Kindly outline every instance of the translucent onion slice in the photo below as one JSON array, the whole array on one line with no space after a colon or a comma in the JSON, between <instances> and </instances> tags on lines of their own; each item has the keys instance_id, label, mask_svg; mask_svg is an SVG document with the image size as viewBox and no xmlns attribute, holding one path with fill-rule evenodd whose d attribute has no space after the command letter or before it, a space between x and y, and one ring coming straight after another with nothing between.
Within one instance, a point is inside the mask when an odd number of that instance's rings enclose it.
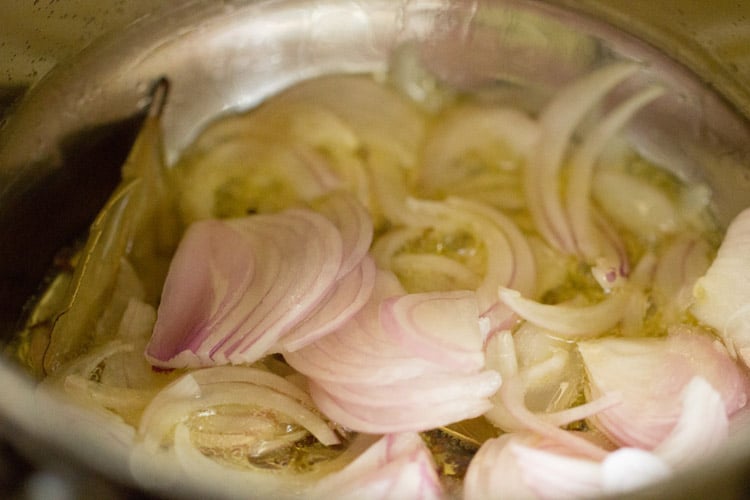
<instances>
[{"instance_id":1,"label":"translucent onion slice","mask_svg":"<svg viewBox=\"0 0 750 500\"><path fill-rule=\"evenodd\" d=\"M576 150L571 159L571 168L567 183L566 202L567 215L570 221L575 244L580 256L592 263L601 255L596 231L590 215L591 186L595 162L610 139L644 106L664 93L662 88L647 88L626 100L610 112L585 138L581 146Z\"/></svg>"},{"instance_id":2,"label":"translucent onion slice","mask_svg":"<svg viewBox=\"0 0 750 500\"><path fill-rule=\"evenodd\" d=\"M539 132L538 124L522 112L514 109L506 108L464 106L452 111L442 119L431 133L424 147L418 182L428 193L450 192L458 185L464 186L465 183L484 173L491 179L494 170L502 174L503 165L493 164L485 166L483 170L479 170L472 162L470 166L456 165L462 156L480 151L502 148L504 155L493 153L493 160L499 156L512 165L506 169L516 170L520 159L527 153L536 140Z\"/></svg>"},{"instance_id":3,"label":"translucent onion slice","mask_svg":"<svg viewBox=\"0 0 750 500\"><path fill-rule=\"evenodd\" d=\"M464 496L466 500L490 498L557 499L596 498L612 494L623 494L665 478L671 474L671 468L654 454L634 448L622 448L607 454L602 460L594 460L577 454L555 442L529 433L508 434L485 442L470 464L464 483Z\"/></svg>"},{"instance_id":4,"label":"translucent onion slice","mask_svg":"<svg viewBox=\"0 0 750 500\"><path fill-rule=\"evenodd\" d=\"M468 291L421 293L387 299L381 303L380 310L382 325L385 332L394 336L399 344L423 358L444 365L450 369L471 372L482 368L484 364L483 345L483 335L480 330L479 313L475 293Z\"/></svg>"},{"instance_id":5,"label":"translucent onion slice","mask_svg":"<svg viewBox=\"0 0 750 500\"><path fill-rule=\"evenodd\" d=\"M730 225L716 257L707 272L696 282L693 293L695 301L690 310L697 319L715 329L720 334L731 354L739 357L750 367L750 208L737 215Z\"/></svg>"},{"instance_id":6,"label":"translucent onion slice","mask_svg":"<svg viewBox=\"0 0 750 500\"><path fill-rule=\"evenodd\" d=\"M278 375L248 367L216 367L197 371L185 375L166 387L155 396L144 412L139 425L138 436L149 449L157 450L163 443L171 440L170 433L176 424L184 422L196 412L209 410L213 407L232 405L256 406L267 409L282 415L306 429L325 445L338 444L340 440L323 419L313 410L308 396L298 388Z\"/></svg>"},{"instance_id":7,"label":"translucent onion slice","mask_svg":"<svg viewBox=\"0 0 750 500\"><path fill-rule=\"evenodd\" d=\"M568 338L579 338L597 336L612 328L623 319L631 299L632 292L628 290L615 291L599 303L589 306L553 305L539 303L525 298L517 291L501 287L499 291L500 300L504 303L523 319L549 330L555 334Z\"/></svg>"},{"instance_id":8,"label":"translucent onion slice","mask_svg":"<svg viewBox=\"0 0 750 500\"><path fill-rule=\"evenodd\" d=\"M481 315L490 322L489 332L495 331L506 326L512 314L497 298L497 288L501 286L523 289L527 293L534 293L536 286L536 267L527 241L513 221L492 207L463 199L452 197L443 202L412 199L407 200L408 209L413 213L413 224L424 227L432 227L447 233L454 231L469 231L485 249L487 254L483 279L476 289Z\"/></svg>"},{"instance_id":9,"label":"translucent onion slice","mask_svg":"<svg viewBox=\"0 0 750 500\"><path fill-rule=\"evenodd\" d=\"M310 385L311 395L322 412L330 419L354 431L376 434L423 431L480 416L490 409L491 404L487 398L496 392L501 379L495 372L484 372L489 380L479 386L478 394L468 393L461 397L455 398L444 397L438 402L428 403L424 401L411 402L415 397L403 402L399 401L402 392L411 392L411 385L391 386L393 399L390 406L354 403L341 394L332 394L313 381ZM363 386L359 392L366 395L368 388Z\"/></svg>"},{"instance_id":10,"label":"translucent onion slice","mask_svg":"<svg viewBox=\"0 0 750 500\"><path fill-rule=\"evenodd\" d=\"M614 442L624 446L634 446L650 450L660 445L675 428L680 418L683 391L694 377L703 377L721 396L728 418L747 404L748 383L745 375L719 343L699 331L682 327L664 338L609 338L582 342L578 344L590 381L589 394L591 398L614 393L620 395L621 403L590 418L591 422Z\"/></svg>"},{"instance_id":11,"label":"translucent onion slice","mask_svg":"<svg viewBox=\"0 0 750 500\"><path fill-rule=\"evenodd\" d=\"M569 221L566 217L560 197L559 174L567 148L575 130L582 119L603 96L615 86L637 70L637 65L625 63L616 63L592 72L573 82L558 92L552 101L547 104L539 119L541 128L536 147L531 150L525 171L524 181L528 207L538 230L548 244L567 254L575 253L575 244Z\"/></svg>"},{"instance_id":12,"label":"translucent onion slice","mask_svg":"<svg viewBox=\"0 0 750 500\"><path fill-rule=\"evenodd\" d=\"M682 224L677 205L670 200L663 191L644 180L629 174L613 170L599 170L594 178L593 193L595 198L605 213L623 227L636 234L650 241L655 241L660 236L673 233L680 229Z\"/></svg>"},{"instance_id":13,"label":"translucent onion slice","mask_svg":"<svg viewBox=\"0 0 750 500\"><path fill-rule=\"evenodd\" d=\"M326 477L319 482L310 493L312 498L321 499L335 498L346 499L439 499L444 497L443 491L432 455L418 434L414 433L403 433L384 436L343 469Z\"/></svg>"},{"instance_id":14,"label":"translucent onion slice","mask_svg":"<svg viewBox=\"0 0 750 500\"><path fill-rule=\"evenodd\" d=\"M705 240L697 236L688 234L676 238L660 255L654 272L652 296L666 317L678 317L687 311L693 300L692 293L696 281L705 274L711 264L710 258L711 248Z\"/></svg>"}]
</instances>

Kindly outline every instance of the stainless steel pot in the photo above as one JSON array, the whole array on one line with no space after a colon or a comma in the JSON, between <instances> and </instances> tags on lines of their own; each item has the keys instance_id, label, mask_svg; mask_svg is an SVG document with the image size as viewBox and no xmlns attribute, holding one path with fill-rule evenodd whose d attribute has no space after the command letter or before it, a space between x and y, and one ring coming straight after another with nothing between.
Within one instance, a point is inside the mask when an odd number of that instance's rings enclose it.
<instances>
[{"instance_id":1,"label":"stainless steel pot","mask_svg":"<svg viewBox=\"0 0 750 500\"><path fill-rule=\"evenodd\" d=\"M714 93L706 82L651 45L592 16L548 3L529 0L489 1L407 0L338 1L334 0L194 1L170 2L170 7L146 15L127 28L98 40L68 64L54 68L22 98L0 131L0 288L0 332L6 340L17 327L24 303L34 292L56 249L84 230L118 179L119 168L132 141L150 84L165 75L173 84L164 120L167 159L172 162L200 128L217 115L253 106L265 97L298 80L327 72L382 72L396 56L406 73L420 67L458 88L492 94L529 87L540 96L606 60L625 57L644 62L641 81L658 80L670 89L669 97L639 116L629 131L641 151L686 178L707 183L714 191L716 215L724 224L750 203L750 128L744 116L729 104L742 105L742 87L724 96ZM64 403L35 397L34 384L10 359L0 359L0 417L6 436L35 460L59 456L122 484L134 486L127 466L127 450L96 426L96 419L81 421L67 416ZM642 494L684 498L709 493L714 497L733 498L744 487L742 481L750 466L750 428L741 428L715 457Z\"/></svg>"}]
</instances>

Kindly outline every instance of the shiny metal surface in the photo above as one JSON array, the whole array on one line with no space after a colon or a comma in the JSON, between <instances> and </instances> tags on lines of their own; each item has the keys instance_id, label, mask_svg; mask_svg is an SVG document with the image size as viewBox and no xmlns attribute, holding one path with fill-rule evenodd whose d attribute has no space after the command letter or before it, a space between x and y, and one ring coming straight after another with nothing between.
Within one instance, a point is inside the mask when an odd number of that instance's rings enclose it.
<instances>
[{"instance_id":1,"label":"shiny metal surface","mask_svg":"<svg viewBox=\"0 0 750 500\"><path fill-rule=\"evenodd\" d=\"M527 86L539 97L606 60L625 57L645 63L637 84L658 80L670 93L637 119L630 132L642 151L687 178L708 184L716 194L716 213L724 223L750 202L750 129L746 120L731 108L747 99L742 80L732 81L724 99L711 91L702 80L653 47L579 10L596 11L591 2L576 3L573 11L540 1L371 0L171 1L154 13L146 2L134 2L133 12L120 12L121 19L138 19L123 31L101 26L106 35L74 58L63 50L55 58L68 62L16 74L14 81L32 85L6 119L0 133L0 234L15 234L16 238L0 239L0 303L3 309L0 333L8 337L20 312L21 303L33 290L54 251L77 231L81 232L114 181L151 82L166 75L173 87L165 118L167 160L172 161L203 125L218 115L253 106L268 95L297 80L328 72L383 72L399 47L408 46L427 69L458 88L495 95ZM81 422L66 416L64 403L36 398L32 382L4 358L0 364L0 418L21 444L47 452L48 446L126 484L130 482L126 446L96 426L97 420ZM750 429L743 429L715 458L651 493L676 497L712 490L716 497L733 498L741 489L740 479L750 461Z\"/></svg>"}]
</instances>

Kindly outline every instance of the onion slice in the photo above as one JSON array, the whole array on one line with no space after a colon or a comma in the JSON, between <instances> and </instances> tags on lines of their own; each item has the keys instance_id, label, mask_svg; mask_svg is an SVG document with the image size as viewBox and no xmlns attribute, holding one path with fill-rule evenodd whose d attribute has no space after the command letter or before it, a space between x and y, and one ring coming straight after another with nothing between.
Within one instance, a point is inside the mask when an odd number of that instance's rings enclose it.
<instances>
[{"instance_id":1,"label":"onion slice","mask_svg":"<svg viewBox=\"0 0 750 500\"><path fill-rule=\"evenodd\" d=\"M317 406L334 421L353 430L369 433L388 433L421 431L480 415L491 407L488 399L500 386L500 376L492 370L482 371L484 360L477 300L472 291L405 294L393 273L379 270L371 300L342 328L297 351L284 353L284 357L292 367L309 377L311 394Z\"/></svg>"},{"instance_id":2,"label":"onion slice","mask_svg":"<svg viewBox=\"0 0 750 500\"><path fill-rule=\"evenodd\" d=\"M525 191L530 212L537 228L548 244L567 254L575 253L575 243L569 221L566 217L560 197L559 184L559 174L567 147L577 126L587 112L612 88L637 70L637 65L626 63L618 63L604 67L581 78L559 91L543 111L539 119L541 130L537 141L538 147L531 149L524 178Z\"/></svg>"},{"instance_id":3,"label":"onion slice","mask_svg":"<svg viewBox=\"0 0 750 500\"><path fill-rule=\"evenodd\" d=\"M750 366L750 209L746 209L734 218L729 227L715 259L704 276L697 281L693 290L694 302L690 310L697 319L716 330L733 356L739 356L747 366Z\"/></svg>"},{"instance_id":4,"label":"onion slice","mask_svg":"<svg viewBox=\"0 0 750 500\"><path fill-rule=\"evenodd\" d=\"M517 291L501 287L499 291L499 296L502 301L522 318L530 322L543 327L558 335L568 338L576 338L591 337L599 335L614 327L625 315L632 293L627 290L614 291L602 301L590 306L549 305L536 302L525 298Z\"/></svg>"},{"instance_id":5,"label":"onion slice","mask_svg":"<svg viewBox=\"0 0 750 500\"><path fill-rule=\"evenodd\" d=\"M328 217L308 209L292 209L276 214L257 215L228 221L206 220L194 223L187 231L172 262L165 284L154 333L146 351L147 358L155 365L167 367L192 367L255 362L280 344L284 348L296 349L328 333L351 318L367 300L374 284L374 268L367 252L372 236L372 224L363 207L352 196L333 194L320 202L320 208ZM283 339L291 334L287 345Z\"/></svg>"},{"instance_id":6,"label":"onion slice","mask_svg":"<svg viewBox=\"0 0 750 500\"><path fill-rule=\"evenodd\" d=\"M438 499L443 498L443 490L436 471L436 467L431 454L419 435L415 433L402 433L385 435L357 458L343 469L324 478L310 492L312 498L328 499L333 497L343 499Z\"/></svg>"},{"instance_id":7,"label":"onion slice","mask_svg":"<svg viewBox=\"0 0 750 500\"><path fill-rule=\"evenodd\" d=\"M729 356L725 348L705 334L682 327L664 338L609 338L582 342L578 344L590 381L589 394L592 399L614 392L621 396L621 403L590 418L591 422L614 442L624 446L634 446L649 450L656 448L673 432L679 420L683 391L694 377L701 377L719 393L725 407L725 416L730 417L746 405L748 390L747 377Z\"/></svg>"}]
</instances>

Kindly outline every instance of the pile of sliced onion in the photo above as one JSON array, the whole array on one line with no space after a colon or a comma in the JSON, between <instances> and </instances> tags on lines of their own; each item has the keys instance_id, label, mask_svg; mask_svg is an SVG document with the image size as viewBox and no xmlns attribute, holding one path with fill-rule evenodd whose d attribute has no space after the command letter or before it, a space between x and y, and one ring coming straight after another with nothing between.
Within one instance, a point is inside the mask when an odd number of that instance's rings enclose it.
<instances>
[{"instance_id":1,"label":"pile of sliced onion","mask_svg":"<svg viewBox=\"0 0 750 500\"><path fill-rule=\"evenodd\" d=\"M325 334L351 317L367 299L374 283L374 267L366 252L373 233L369 218L357 201L345 195L335 195L321 204L321 209L328 217L309 209L292 209L276 214L251 216L240 219L199 221L190 226L180 244L171 264L164 288L156 325L145 355L154 365L174 368L250 363L262 357L278 344L290 349L298 348ZM283 338L289 334L288 344Z\"/></svg>"},{"instance_id":2,"label":"pile of sliced onion","mask_svg":"<svg viewBox=\"0 0 750 500\"><path fill-rule=\"evenodd\" d=\"M372 296L363 309L343 327L298 351L284 354L286 360L293 367L310 378L310 390L315 403L329 418L353 430L370 433L393 433L425 430L480 415L490 408L488 398L500 386L500 377L495 371L483 371L482 334L476 296L469 291L405 294L393 273L379 271Z\"/></svg>"},{"instance_id":3,"label":"pile of sliced onion","mask_svg":"<svg viewBox=\"0 0 750 500\"><path fill-rule=\"evenodd\" d=\"M676 398L670 401L677 423L656 448L649 450L631 446L625 446L612 451L601 449L598 457L580 453L584 446L576 444L575 440L584 441L573 433L564 442L547 435L527 432L510 433L484 443L470 465L464 482L464 496L465 500L491 498L596 498L606 495L622 494L668 477L674 468L706 456L715 451L727 436L728 421L721 395L702 377L696 376L686 383ZM613 406L611 411L616 411L618 406Z\"/></svg>"}]
</instances>

